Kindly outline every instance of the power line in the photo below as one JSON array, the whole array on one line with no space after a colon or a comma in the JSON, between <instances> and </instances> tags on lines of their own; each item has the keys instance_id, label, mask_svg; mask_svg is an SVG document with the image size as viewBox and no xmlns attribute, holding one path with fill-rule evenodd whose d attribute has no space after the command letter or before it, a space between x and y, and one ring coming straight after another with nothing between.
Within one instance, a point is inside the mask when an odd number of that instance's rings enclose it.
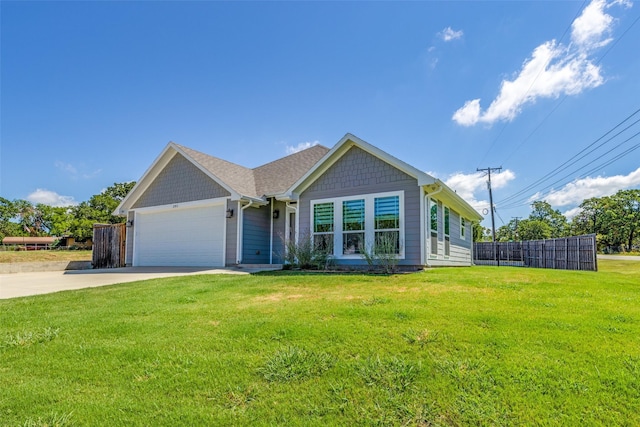
<instances>
[{"instance_id":1,"label":"power line","mask_svg":"<svg viewBox=\"0 0 640 427\"><path fill-rule=\"evenodd\" d=\"M591 150L585 153L588 150L640 112L640 108L639 108L604 134L560 165L537 180L515 193L500 200L500 204L516 198L552 178L561 172L561 169L573 165L609 142L639 122L640 122L640 119L638 119L630 125L620 131ZM595 159L585 165L585 167L597 160ZM616 146L615 149L627 141L625 141Z\"/></svg>"},{"instance_id":2,"label":"power line","mask_svg":"<svg viewBox=\"0 0 640 427\"><path fill-rule=\"evenodd\" d=\"M568 95L564 95L561 99L545 117L541 121L523 140L503 161L505 164L522 146L528 140L533 136L546 121L559 107L568 97ZM640 14L609 47L595 63L595 65L599 64L631 29L640 19ZM498 139L504 130L504 127L498 136ZM584 8L584 2L583 4L578 13ZM548 63L547 61L545 68Z\"/></svg>"},{"instance_id":3,"label":"power line","mask_svg":"<svg viewBox=\"0 0 640 427\"><path fill-rule=\"evenodd\" d=\"M637 144L629 148L604 162L599 164L576 178L577 179L581 179L598 170L609 165L626 156L639 148L640 148L640 143ZM576 172L592 164L595 161L592 161L578 169L543 188L539 191L543 191L552 187L556 184L571 176ZM531 196L526 196L528 197L521 198L506 205L500 207L503 209L508 209L519 206L523 206L522 202ZM608 154L623 144L635 138L640 135L640 131L635 134L605 153Z\"/></svg>"},{"instance_id":4,"label":"power line","mask_svg":"<svg viewBox=\"0 0 640 427\"><path fill-rule=\"evenodd\" d=\"M526 98L531 89L542 73L547 67L553 58L551 54L548 59L545 63L539 70L535 77L529 86L522 98ZM566 35L571 27L573 23L584 9L587 0L584 0L582 4L569 24L565 29L559 41L560 44L564 39ZM510 122L507 121L503 126L499 133L494 140L478 164L481 164L493 148L502 135L506 128ZM557 105L559 106L564 100L564 99ZM556 107L552 112L555 111ZM545 118L543 121L547 119ZM527 137L525 140L529 138Z\"/></svg>"}]
</instances>

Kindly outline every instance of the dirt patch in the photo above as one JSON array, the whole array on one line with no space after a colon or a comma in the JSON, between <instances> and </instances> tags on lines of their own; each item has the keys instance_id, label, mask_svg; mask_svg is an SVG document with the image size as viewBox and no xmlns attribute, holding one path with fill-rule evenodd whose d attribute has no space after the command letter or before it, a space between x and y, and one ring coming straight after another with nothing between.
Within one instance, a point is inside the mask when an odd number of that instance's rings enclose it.
<instances>
[{"instance_id":1,"label":"dirt patch","mask_svg":"<svg viewBox=\"0 0 640 427\"><path fill-rule=\"evenodd\" d=\"M256 297L256 298L252 299L257 302L278 302L284 300L293 300L306 299L306 298L310 299L311 297L307 295L299 294L272 293L268 295Z\"/></svg>"}]
</instances>

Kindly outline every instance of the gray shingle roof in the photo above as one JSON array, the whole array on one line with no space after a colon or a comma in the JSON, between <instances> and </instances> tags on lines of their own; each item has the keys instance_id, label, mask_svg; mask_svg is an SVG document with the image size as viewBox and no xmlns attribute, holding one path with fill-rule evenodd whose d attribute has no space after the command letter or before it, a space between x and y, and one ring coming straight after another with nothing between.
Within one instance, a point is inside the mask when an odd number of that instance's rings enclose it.
<instances>
[{"instance_id":1,"label":"gray shingle roof","mask_svg":"<svg viewBox=\"0 0 640 427\"><path fill-rule=\"evenodd\" d=\"M326 147L317 145L253 169L247 168L174 143L183 152L223 183L230 187L238 194L254 198L259 198L281 194L307 172L330 150Z\"/></svg>"},{"instance_id":2,"label":"gray shingle roof","mask_svg":"<svg viewBox=\"0 0 640 427\"><path fill-rule=\"evenodd\" d=\"M284 192L315 165L330 149L320 145L316 145L309 148L269 163L254 169L254 173L256 186L256 191L258 195L276 195Z\"/></svg>"}]
</instances>

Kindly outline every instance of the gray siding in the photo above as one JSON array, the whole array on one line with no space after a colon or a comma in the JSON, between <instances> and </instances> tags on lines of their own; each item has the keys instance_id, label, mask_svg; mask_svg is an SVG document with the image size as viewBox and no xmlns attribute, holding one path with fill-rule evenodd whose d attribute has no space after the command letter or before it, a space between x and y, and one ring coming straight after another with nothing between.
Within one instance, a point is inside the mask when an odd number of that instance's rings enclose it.
<instances>
[{"instance_id":1,"label":"gray siding","mask_svg":"<svg viewBox=\"0 0 640 427\"><path fill-rule=\"evenodd\" d=\"M404 239L405 259L399 261L399 265L423 265L420 255L420 204L421 190L415 179L387 163L357 147L353 147L334 164L306 190L301 195L298 209L300 237L308 236L310 232L309 226L311 221L310 202L319 199L396 191L404 190ZM363 260L336 260L340 264L364 264Z\"/></svg>"},{"instance_id":2,"label":"gray siding","mask_svg":"<svg viewBox=\"0 0 640 427\"><path fill-rule=\"evenodd\" d=\"M285 248L284 244L286 232L285 225L286 227L286 218L287 214L286 203L278 201L274 202L274 209L279 210L279 216L277 219L273 219L273 264L281 264L284 262Z\"/></svg>"},{"instance_id":3,"label":"gray siding","mask_svg":"<svg viewBox=\"0 0 640 427\"><path fill-rule=\"evenodd\" d=\"M230 196L229 192L215 182L208 176L180 154L176 154L163 169L149 187L133 205L132 209L201 200Z\"/></svg>"},{"instance_id":4,"label":"gray siding","mask_svg":"<svg viewBox=\"0 0 640 427\"><path fill-rule=\"evenodd\" d=\"M126 227L125 242L126 247L125 252L125 260L126 266L131 266L133 258L133 240L135 223L130 227ZM133 221L135 216L134 212L130 211L127 214L127 221Z\"/></svg>"},{"instance_id":5,"label":"gray siding","mask_svg":"<svg viewBox=\"0 0 640 427\"><path fill-rule=\"evenodd\" d=\"M226 219L226 237L225 260L225 265L229 266L234 265L238 262L237 257L237 231L239 210L238 203L239 202L227 200L227 209L233 209L233 216Z\"/></svg>"},{"instance_id":6,"label":"gray siding","mask_svg":"<svg viewBox=\"0 0 640 427\"><path fill-rule=\"evenodd\" d=\"M466 240L460 239L460 215L449 206L438 200L438 223L439 227L438 238L438 254L437 258L430 257L429 264L442 266L471 265L471 258L472 232L470 223L467 219L466 230ZM445 236L444 231L444 208L446 205L450 210L450 254L448 257L444 256L444 251L445 245L444 240ZM428 227L428 221L426 225Z\"/></svg>"},{"instance_id":7,"label":"gray siding","mask_svg":"<svg viewBox=\"0 0 640 427\"><path fill-rule=\"evenodd\" d=\"M270 214L271 210L269 205L258 208L249 207L243 211L243 234L242 263L247 264L269 264L270 222Z\"/></svg>"}]
</instances>

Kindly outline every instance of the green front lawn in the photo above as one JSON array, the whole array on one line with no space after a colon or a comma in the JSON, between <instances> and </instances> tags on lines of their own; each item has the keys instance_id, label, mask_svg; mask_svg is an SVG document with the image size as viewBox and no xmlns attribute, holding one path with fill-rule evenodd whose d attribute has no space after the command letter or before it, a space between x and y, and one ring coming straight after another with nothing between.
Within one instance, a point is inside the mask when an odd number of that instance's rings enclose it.
<instances>
[{"instance_id":1,"label":"green front lawn","mask_svg":"<svg viewBox=\"0 0 640 427\"><path fill-rule=\"evenodd\" d=\"M195 276L155 280L47 295L0 301L0 425L158 426L248 425L640 425L640 262L600 261L601 272L572 272L501 267L443 268L415 274L386 276L274 273L249 276Z\"/></svg>"}]
</instances>

